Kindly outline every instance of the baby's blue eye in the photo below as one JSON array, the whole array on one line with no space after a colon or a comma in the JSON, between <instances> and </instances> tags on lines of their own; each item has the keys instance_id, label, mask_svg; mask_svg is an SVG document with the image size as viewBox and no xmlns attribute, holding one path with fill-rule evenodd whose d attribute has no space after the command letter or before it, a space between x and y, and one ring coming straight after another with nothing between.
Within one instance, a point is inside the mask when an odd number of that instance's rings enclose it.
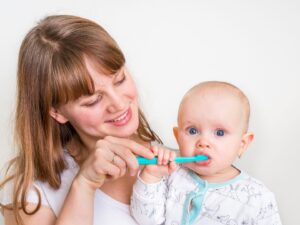
<instances>
[{"instance_id":1,"label":"baby's blue eye","mask_svg":"<svg viewBox=\"0 0 300 225\"><path fill-rule=\"evenodd\" d=\"M217 129L219 130L216 130L216 135L219 136L224 136L225 132L225 131L221 129Z\"/></svg>"},{"instance_id":2,"label":"baby's blue eye","mask_svg":"<svg viewBox=\"0 0 300 225\"><path fill-rule=\"evenodd\" d=\"M188 129L188 133L191 135L194 135L198 133L198 130L196 128L192 127Z\"/></svg>"}]
</instances>

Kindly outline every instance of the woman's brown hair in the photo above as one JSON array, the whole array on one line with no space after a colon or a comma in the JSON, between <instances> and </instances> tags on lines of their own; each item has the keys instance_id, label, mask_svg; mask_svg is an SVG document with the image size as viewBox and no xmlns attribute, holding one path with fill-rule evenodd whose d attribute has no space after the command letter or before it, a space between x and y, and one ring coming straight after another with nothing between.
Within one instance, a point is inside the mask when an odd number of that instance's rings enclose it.
<instances>
[{"instance_id":1,"label":"woman's brown hair","mask_svg":"<svg viewBox=\"0 0 300 225\"><path fill-rule=\"evenodd\" d=\"M71 141L81 142L71 124L58 124L49 114L50 107L56 107L85 95L93 94L94 86L91 78L86 68L84 58L89 57L93 59L106 74L115 74L125 63L125 58L117 44L109 34L100 26L96 23L87 19L69 15L48 16L39 22L26 36L20 47L17 76L17 102L15 120L15 141L18 152L17 157L11 161L10 166L13 170L12 175L7 177L0 185L1 189L8 181L13 182L13 195L12 203L9 207L1 204L2 208L13 210L17 223L23 224L20 214L20 207L27 215L34 214L40 207L40 200L35 210L30 213L26 208L26 195L34 180L38 180L49 183L52 188L57 189L61 186L60 174L66 167L63 155L63 148ZM137 132L141 139L147 141L157 141L161 143L160 139L151 129L141 110L139 110L139 126ZM37 189L37 194L40 199L40 194Z\"/></svg>"}]
</instances>

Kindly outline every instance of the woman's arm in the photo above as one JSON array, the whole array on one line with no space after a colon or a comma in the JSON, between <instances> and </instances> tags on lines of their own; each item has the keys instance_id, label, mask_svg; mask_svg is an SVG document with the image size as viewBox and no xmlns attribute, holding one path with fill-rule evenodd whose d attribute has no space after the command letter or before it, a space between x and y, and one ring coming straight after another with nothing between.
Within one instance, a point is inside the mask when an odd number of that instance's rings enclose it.
<instances>
[{"instance_id":1,"label":"woman's arm","mask_svg":"<svg viewBox=\"0 0 300 225\"><path fill-rule=\"evenodd\" d=\"M79 171L73 181L68 194L65 199L64 204L57 218L52 210L48 207L42 206L38 212L33 215L28 215L21 213L25 225L93 225L94 201L95 190L102 186L104 182L120 178L129 170L132 175L136 174L139 166L135 156L137 154L149 158L153 157L153 153L148 149L141 145L131 140L126 139L109 137L101 140L97 142L95 149L84 162L81 166ZM17 225L12 212L7 210L5 210L4 216L6 225ZM35 205L31 205L33 210Z\"/></svg>"}]
</instances>

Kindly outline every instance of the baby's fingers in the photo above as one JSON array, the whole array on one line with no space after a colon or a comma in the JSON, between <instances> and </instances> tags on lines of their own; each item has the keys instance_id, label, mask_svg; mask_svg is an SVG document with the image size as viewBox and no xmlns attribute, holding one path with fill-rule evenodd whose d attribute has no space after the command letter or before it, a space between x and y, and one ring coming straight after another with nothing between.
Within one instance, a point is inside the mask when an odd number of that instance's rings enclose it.
<instances>
[{"instance_id":1,"label":"baby's fingers","mask_svg":"<svg viewBox=\"0 0 300 225\"><path fill-rule=\"evenodd\" d=\"M164 150L160 148L157 147L158 152L157 153L157 163L158 165L162 165L164 157Z\"/></svg>"},{"instance_id":2,"label":"baby's fingers","mask_svg":"<svg viewBox=\"0 0 300 225\"><path fill-rule=\"evenodd\" d=\"M163 165L166 165L170 163L170 162L174 162L174 161L176 157L176 153L174 151L167 149L165 149L164 152Z\"/></svg>"},{"instance_id":3,"label":"baby's fingers","mask_svg":"<svg viewBox=\"0 0 300 225\"><path fill-rule=\"evenodd\" d=\"M173 162L174 161L175 161L176 156L176 152L174 151L170 151L170 154L169 161Z\"/></svg>"},{"instance_id":4,"label":"baby's fingers","mask_svg":"<svg viewBox=\"0 0 300 225\"><path fill-rule=\"evenodd\" d=\"M156 146L151 146L150 149L153 153L155 157L156 156L158 155L158 147Z\"/></svg>"},{"instance_id":5,"label":"baby's fingers","mask_svg":"<svg viewBox=\"0 0 300 225\"><path fill-rule=\"evenodd\" d=\"M167 165L169 163L170 157L170 150L165 149L164 152L162 163L163 165Z\"/></svg>"},{"instance_id":6,"label":"baby's fingers","mask_svg":"<svg viewBox=\"0 0 300 225\"><path fill-rule=\"evenodd\" d=\"M176 163L172 161L169 163L168 171L169 175L175 171L177 167Z\"/></svg>"}]
</instances>

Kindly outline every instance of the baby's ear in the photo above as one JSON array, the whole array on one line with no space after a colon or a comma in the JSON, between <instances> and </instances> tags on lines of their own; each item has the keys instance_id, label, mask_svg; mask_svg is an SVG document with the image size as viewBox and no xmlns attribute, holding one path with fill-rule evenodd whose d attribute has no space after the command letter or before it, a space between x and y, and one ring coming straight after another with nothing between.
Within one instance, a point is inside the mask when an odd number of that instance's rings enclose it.
<instances>
[{"instance_id":1,"label":"baby's ear","mask_svg":"<svg viewBox=\"0 0 300 225\"><path fill-rule=\"evenodd\" d=\"M245 152L249 145L253 140L254 138L254 134L252 133L245 133L242 137L241 141L241 145L239 153L238 154L240 158L241 156L244 152Z\"/></svg>"},{"instance_id":2,"label":"baby's ear","mask_svg":"<svg viewBox=\"0 0 300 225\"><path fill-rule=\"evenodd\" d=\"M68 122L68 119L63 115L58 111L60 110L58 110L53 107L51 107L49 111L50 116L54 119L59 123L62 124L66 124L64 123Z\"/></svg>"},{"instance_id":3,"label":"baby's ear","mask_svg":"<svg viewBox=\"0 0 300 225\"><path fill-rule=\"evenodd\" d=\"M174 137L176 138L177 144L178 142L178 127L173 127L173 131Z\"/></svg>"}]
</instances>

